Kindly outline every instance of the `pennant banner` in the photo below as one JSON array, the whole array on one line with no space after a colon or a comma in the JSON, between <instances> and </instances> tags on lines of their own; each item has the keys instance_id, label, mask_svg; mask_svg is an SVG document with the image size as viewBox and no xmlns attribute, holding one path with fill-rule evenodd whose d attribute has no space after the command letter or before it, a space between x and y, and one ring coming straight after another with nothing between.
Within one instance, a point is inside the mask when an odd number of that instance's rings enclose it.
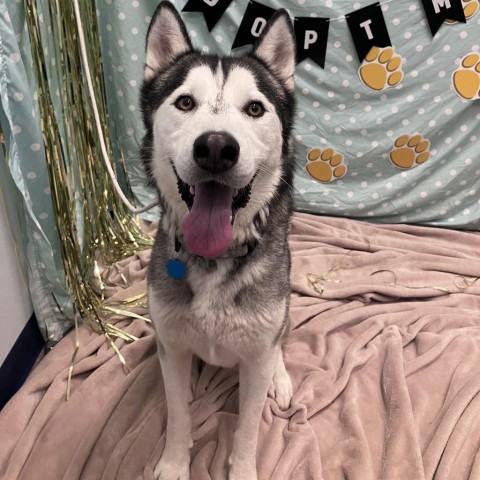
<instances>
[{"instance_id":1,"label":"pennant banner","mask_svg":"<svg viewBox=\"0 0 480 480\"><path fill-rule=\"evenodd\" d=\"M199 12L203 13L207 26L208 30L211 31L228 7L233 0L188 0L188 1L182 10L184 12Z\"/></svg>"},{"instance_id":2,"label":"pennant banner","mask_svg":"<svg viewBox=\"0 0 480 480\"><path fill-rule=\"evenodd\" d=\"M351 35L360 63L364 62L367 55L374 47L378 47L382 55L385 48L392 46L380 2L377 2L345 15ZM321 67L325 69L325 64L330 18L307 17L294 17L294 29L297 42L297 64L309 58ZM249 1L232 46L233 49L254 43L261 33L276 9L253 0ZM478 11L474 8L465 10L461 0L421 0L433 36L444 22L451 23L459 21L464 23ZM232 0L188 0L182 11L187 12L201 12L204 16L209 32L213 29L218 21L232 2ZM388 56L396 65L398 56L391 48L387 53L383 53L384 61ZM477 2L478 6L478 0L471 0L471 3Z\"/></svg>"},{"instance_id":3,"label":"pennant banner","mask_svg":"<svg viewBox=\"0 0 480 480\"><path fill-rule=\"evenodd\" d=\"M373 46L382 47L392 46L381 7L378 2L346 15L346 18L360 63L361 63Z\"/></svg>"},{"instance_id":4,"label":"pennant banner","mask_svg":"<svg viewBox=\"0 0 480 480\"><path fill-rule=\"evenodd\" d=\"M450 20L459 21L463 23L466 23L465 13L462 4L462 0L422 0L422 2L429 25L433 37L435 35L446 19Z\"/></svg>"},{"instance_id":5,"label":"pennant banner","mask_svg":"<svg viewBox=\"0 0 480 480\"><path fill-rule=\"evenodd\" d=\"M232 46L232 49L254 43L256 39L260 34L267 23L275 11L276 10L260 3L251 0L248 5L240 25Z\"/></svg>"},{"instance_id":6,"label":"pennant banner","mask_svg":"<svg viewBox=\"0 0 480 480\"><path fill-rule=\"evenodd\" d=\"M297 46L297 56L296 60L297 64L309 57L322 68L324 69L328 37L329 23L329 18L305 17L295 17L294 22L294 28Z\"/></svg>"}]
</instances>

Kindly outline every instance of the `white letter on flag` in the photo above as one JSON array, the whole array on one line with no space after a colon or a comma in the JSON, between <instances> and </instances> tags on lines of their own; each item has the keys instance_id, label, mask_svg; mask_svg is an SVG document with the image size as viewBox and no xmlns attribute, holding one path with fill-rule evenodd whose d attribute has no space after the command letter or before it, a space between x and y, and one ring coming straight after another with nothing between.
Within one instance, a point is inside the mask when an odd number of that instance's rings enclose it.
<instances>
[{"instance_id":1,"label":"white letter on flag","mask_svg":"<svg viewBox=\"0 0 480 480\"><path fill-rule=\"evenodd\" d=\"M448 9L451 8L451 5L449 0L432 0L433 5L434 7L435 13L439 13L441 8L444 7Z\"/></svg>"},{"instance_id":2,"label":"white letter on flag","mask_svg":"<svg viewBox=\"0 0 480 480\"><path fill-rule=\"evenodd\" d=\"M252 26L251 33L254 37L258 37L261 33L266 24L267 23L265 19L260 17L257 17L254 22Z\"/></svg>"},{"instance_id":3,"label":"white letter on flag","mask_svg":"<svg viewBox=\"0 0 480 480\"><path fill-rule=\"evenodd\" d=\"M364 28L367 34L368 39L371 40L373 37L373 35L370 28L370 24L373 22L371 20L367 20L360 24L360 27Z\"/></svg>"},{"instance_id":4,"label":"white letter on flag","mask_svg":"<svg viewBox=\"0 0 480 480\"><path fill-rule=\"evenodd\" d=\"M318 38L318 35L316 31L311 30L307 30L305 31L304 50L308 50L310 45L316 42Z\"/></svg>"}]
</instances>

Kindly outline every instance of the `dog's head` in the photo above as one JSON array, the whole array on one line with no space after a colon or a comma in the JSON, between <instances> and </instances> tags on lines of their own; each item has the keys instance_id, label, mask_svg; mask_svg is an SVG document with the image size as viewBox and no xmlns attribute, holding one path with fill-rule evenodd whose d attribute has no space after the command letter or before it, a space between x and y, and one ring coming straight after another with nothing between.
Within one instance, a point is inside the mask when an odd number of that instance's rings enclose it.
<instances>
[{"instance_id":1,"label":"dog's head","mask_svg":"<svg viewBox=\"0 0 480 480\"><path fill-rule=\"evenodd\" d=\"M233 219L240 208L238 223L252 222L254 215L272 200L281 181L291 183L292 161L287 154L292 125L295 57L295 43L290 19L285 10L277 10L249 54L236 57L220 57L213 55L204 55L193 49L184 24L179 15L170 2L162 2L156 10L147 33L145 70L140 102L147 132L143 144L143 155L148 172L160 191L163 204L181 227L185 243L194 254L211 257L218 256L228 249L234 237Z\"/></svg>"}]
</instances>

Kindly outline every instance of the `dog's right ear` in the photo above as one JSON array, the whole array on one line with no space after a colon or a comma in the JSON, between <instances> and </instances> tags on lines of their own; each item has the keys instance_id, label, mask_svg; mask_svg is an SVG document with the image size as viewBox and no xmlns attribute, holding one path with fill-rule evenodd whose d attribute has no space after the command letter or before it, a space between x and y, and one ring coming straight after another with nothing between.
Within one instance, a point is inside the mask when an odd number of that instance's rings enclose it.
<instances>
[{"instance_id":1,"label":"dog's right ear","mask_svg":"<svg viewBox=\"0 0 480 480\"><path fill-rule=\"evenodd\" d=\"M145 80L150 79L156 72L161 71L168 67L173 61L181 55L193 49L192 45L187 33L185 25L179 14L169 1L162 1L157 8L154 14L148 29L146 43L146 61L144 73Z\"/></svg>"},{"instance_id":2,"label":"dog's right ear","mask_svg":"<svg viewBox=\"0 0 480 480\"><path fill-rule=\"evenodd\" d=\"M253 54L266 64L266 66L272 70L282 82L288 90L293 91L294 87L295 57L296 48L295 45L295 36L289 15L285 9L279 9L274 13L257 40L253 47Z\"/></svg>"}]
</instances>

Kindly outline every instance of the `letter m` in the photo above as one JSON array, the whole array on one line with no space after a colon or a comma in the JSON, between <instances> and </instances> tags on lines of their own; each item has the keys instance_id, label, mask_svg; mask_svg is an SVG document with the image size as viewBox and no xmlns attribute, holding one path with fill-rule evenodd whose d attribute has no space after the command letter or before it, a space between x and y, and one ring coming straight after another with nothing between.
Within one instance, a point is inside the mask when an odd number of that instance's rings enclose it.
<instances>
[{"instance_id":1,"label":"letter m","mask_svg":"<svg viewBox=\"0 0 480 480\"><path fill-rule=\"evenodd\" d=\"M447 8L447 9L451 8L451 5L449 0L432 0L433 6L436 14L438 14L440 12L441 8Z\"/></svg>"}]
</instances>

